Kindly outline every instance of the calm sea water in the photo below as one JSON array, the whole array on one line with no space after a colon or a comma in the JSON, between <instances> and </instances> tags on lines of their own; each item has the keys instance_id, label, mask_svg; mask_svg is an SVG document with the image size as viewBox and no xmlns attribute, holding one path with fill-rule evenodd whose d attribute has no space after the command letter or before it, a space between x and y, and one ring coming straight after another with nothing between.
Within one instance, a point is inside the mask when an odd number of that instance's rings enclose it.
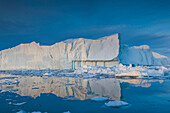
<instances>
[{"instance_id":1,"label":"calm sea water","mask_svg":"<svg viewBox=\"0 0 170 113\"><path fill-rule=\"evenodd\" d=\"M20 110L23 110L27 112L31 112L36 111L52 113L62 113L68 111L72 113L170 113L170 80L166 80L150 79L151 80L143 79L128 79L106 78L100 79L94 78L88 79L69 77L61 77L53 76L49 77L45 76L28 76L14 75L8 74L10 75L6 75L0 74L0 90L6 90L6 92L0 93L0 113L15 113ZM106 101L102 102L94 102L89 99L98 96L106 97L110 100L122 100L129 103L129 106L117 108L113 108L105 106ZM23 105L16 105L21 104Z\"/></svg>"}]
</instances>

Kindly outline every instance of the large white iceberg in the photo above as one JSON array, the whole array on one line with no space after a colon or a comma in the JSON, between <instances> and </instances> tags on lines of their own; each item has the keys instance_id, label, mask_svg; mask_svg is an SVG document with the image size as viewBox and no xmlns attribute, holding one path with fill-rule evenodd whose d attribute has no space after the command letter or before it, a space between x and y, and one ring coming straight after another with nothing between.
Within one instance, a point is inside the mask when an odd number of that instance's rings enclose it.
<instances>
[{"instance_id":1,"label":"large white iceberg","mask_svg":"<svg viewBox=\"0 0 170 113\"><path fill-rule=\"evenodd\" d=\"M170 65L170 61L169 58L158 54L151 51L150 47L147 45L136 46L130 47L123 45L125 46L120 46L120 34L118 33L113 35L100 38L96 40L86 39L81 38L77 39L71 39L61 42L55 44L51 46L41 46L37 43L33 42L28 44L21 44L15 47L8 49L0 51L0 70L5 70L28 69L70 69L74 67L75 68L73 64L76 62L74 61L79 62L75 65L78 67L82 67L82 62L90 62L95 65L97 64L107 67L112 67L113 65L117 65L119 62L123 64L146 65ZM88 65L90 64L86 64L84 65Z\"/></svg>"},{"instance_id":2,"label":"large white iceberg","mask_svg":"<svg viewBox=\"0 0 170 113\"><path fill-rule=\"evenodd\" d=\"M54 69L68 69L72 68L72 61L75 60L111 60L119 56L119 35L118 33L113 35L101 38L96 40L86 39L81 38L72 40L65 40L67 41L57 43L51 46L41 46L37 43L33 42L28 44L21 44L15 47L1 51L0 52L0 69L3 70L27 69L49 69L47 68Z\"/></svg>"}]
</instances>

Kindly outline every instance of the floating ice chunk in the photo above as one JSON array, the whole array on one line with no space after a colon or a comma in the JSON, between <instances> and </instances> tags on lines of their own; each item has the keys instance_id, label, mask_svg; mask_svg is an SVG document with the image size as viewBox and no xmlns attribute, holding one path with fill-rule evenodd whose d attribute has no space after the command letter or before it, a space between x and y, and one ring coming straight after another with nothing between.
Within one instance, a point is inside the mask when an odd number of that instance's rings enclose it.
<instances>
[{"instance_id":1,"label":"floating ice chunk","mask_svg":"<svg viewBox=\"0 0 170 113\"><path fill-rule=\"evenodd\" d=\"M107 103L105 103L106 106L111 107L116 107L127 106L128 104L129 103L122 101L116 100L114 101L110 101Z\"/></svg>"},{"instance_id":2,"label":"floating ice chunk","mask_svg":"<svg viewBox=\"0 0 170 113\"><path fill-rule=\"evenodd\" d=\"M170 69L169 67L159 66L140 66L132 67L131 63L129 66L128 66L121 64L117 65L119 66L108 67L100 66L94 66L90 65L92 66L86 65L82 67L84 68L80 68L76 70L71 74L73 74L77 76L89 77L93 77L91 76L92 74L94 78L96 76L100 75L99 76L103 74L106 75L114 75L118 77L135 77L139 78L148 77L165 77L170 76Z\"/></svg>"},{"instance_id":3,"label":"floating ice chunk","mask_svg":"<svg viewBox=\"0 0 170 113\"><path fill-rule=\"evenodd\" d=\"M22 102L20 103L13 103L13 105L19 106L25 104L26 104L26 102Z\"/></svg>"},{"instance_id":4,"label":"floating ice chunk","mask_svg":"<svg viewBox=\"0 0 170 113\"><path fill-rule=\"evenodd\" d=\"M95 98L91 98L91 100L96 101L104 101L108 100L108 98L102 97L93 97Z\"/></svg>"},{"instance_id":5,"label":"floating ice chunk","mask_svg":"<svg viewBox=\"0 0 170 113\"><path fill-rule=\"evenodd\" d=\"M1 90L0 93L8 92L6 90Z\"/></svg>"},{"instance_id":6,"label":"floating ice chunk","mask_svg":"<svg viewBox=\"0 0 170 113\"><path fill-rule=\"evenodd\" d=\"M44 74L42 74L46 76L55 75L54 73L48 72Z\"/></svg>"},{"instance_id":7,"label":"floating ice chunk","mask_svg":"<svg viewBox=\"0 0 170 113\"><path fill-rule=\"evenodd\" d=\"M72 113L69 111L65 111L67 112L62 112L65 113Z\"/></svg>"},{"instance_id":8,"label":"floating ice chunk","mask_svg":"<svg viewBox=\"0 0 170 113\"><path fill-rule=\"evenodd\" d=\"M21 111L15 112L18 113L27 113L23 110L19 110Z\"/></svg>"},{"instance_id":9,"label":"floating ice chunk","mask_svg":"<svg viewBox=\"0 0 170 113\"><path fill-rule=\"evenodd\" d=\"M141 75L142 74L138 71L132 71L130 72L126 72L118 74L115 74L115 76L120 77L125 77L123 76L130 77L140 77Z\"/></svg>"},{"instance_id":10,"label":"floating ice chunk","mask_svg":"<svg viewBox=\"0 0 170 113\"><path fill-rule=\"evenodd\" d=\"M42 113L39 111L32 111L34 112L30 112L33 113Z\"/></svg>"},{"instance_id":11,"label":"floating ice chunk","mask_svg":"<svg viewBox=\"0 0 170 113\"><path fill-rule=\"evenodd\" d=\"M6 101L9 101L13 99L11 99L6 99Z\"/></svg>"}]
</instances>

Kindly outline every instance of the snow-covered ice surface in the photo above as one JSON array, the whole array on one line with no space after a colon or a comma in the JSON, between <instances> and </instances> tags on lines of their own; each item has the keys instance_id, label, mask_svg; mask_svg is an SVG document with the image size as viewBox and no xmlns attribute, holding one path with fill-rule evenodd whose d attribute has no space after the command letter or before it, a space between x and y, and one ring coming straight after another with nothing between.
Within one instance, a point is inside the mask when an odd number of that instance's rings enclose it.
<instances>
[{"instance_id":1,"label":"snow-covered ice surface","mask_svg":"<svg viewBox=\"0 0 170 113\"><path fill-rule=\"evenodd\" d=\"M108 100L108 98L102 97L95 97L90 99L93 101L104 101Z\"/></svg>"},{"instance_id":2,"label":"snow-covered ice surface","mask_svg":"<svg viewBox=\"0 0 170 113\"><path fill-rule=\"evenodd\" d=\"M114 101L110 101L107 103L105 103L106 106L111 107L116 107L127 106L128 104L129 103L122 101L116 100Z\"/></svg>"}]
</instances>

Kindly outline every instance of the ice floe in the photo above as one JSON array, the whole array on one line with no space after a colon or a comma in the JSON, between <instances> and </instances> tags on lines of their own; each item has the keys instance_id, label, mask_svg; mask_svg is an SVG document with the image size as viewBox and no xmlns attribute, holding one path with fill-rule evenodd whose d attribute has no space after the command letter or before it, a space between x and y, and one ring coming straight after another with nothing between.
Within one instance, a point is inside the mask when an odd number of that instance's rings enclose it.
<instances>
[{"instance_id":1,"label":"ice floe","mask_svg":"<svg viewBox=\"0 0 170 113\"><path fill-rule=\"evenodd\" d=\"M22 110L19 111L15 113L27 113L26 111ZM29 113L41 113L43 112L38 111L32 111L34 112L27 112ZM43 113L47 113L48 112L44 112Z\"/></svg>"},{"instance_id":2,"label":"ice floe","mask_svg":"<svg viewBox=\"0 0 170 113\"><path fill-rule=\"evenodd\" d=\"M21 110L15 113L28 113L24 111L25 110Z\"/></svg>"},{"instance_id":3,"label":"ice floe","mask_svg":"<svg viewBox=\"0 0 170 113\"><path fill-rule=\"evenodd\" d=\"M26 102L22 102L20 103L14 103L12 104L18 106L26 104Z\"/></svg>"},{"instance_id":4,"label":"ice floe","mask_svg":"<svg viewBox=\"0 0 170 113\"><path fill-rule=\"evenodd\" d=\"M1 90L0 93L8 92L6 90Z\"/></svg>"},{"instance_id":5,"label":"ice floe","mask_svg":"<svg viewBox=\"0 0 170 113\"><path fill-rule=\"evenodd\" d=\"M122 101L116 100L114 101L110 101L107 103L105 103L106 106L111 107L116 107L127 106L128 104L129 103Z\"/></svg>"},{"instance_id":6,"label":"ice floe","mask_svg":"<svg viewBox=\"0 0 170 113\"><path fill-rule=\"evenodd\" d=\"M170 65L169 67L167 66L137 66L133 67L132 65L127 66L122 64L119 64L119 65L111 67L97 66L89 65L85 65L82 67L78 69L73 70L73 69L55 70L18 70L6 71L4 74L6 73L15 75L32 76L40 76L44 78L42 79L46 79L52 76L59 76L78 77L88 78L103 77L133 77L138 78L163 77L170 77ZM20 82L16 80L18 79L11 81L1 81L0 84L17 84Z\"/></svg>"},{"instance_id":7,"label":"ice floe","mask_svg":"<svg viewBox=\"0 0 170 113\"><path fill-rule=\"evenodd\" d=\"M92 77L103 74L106 75L104 74L110 75L114 75L116 77L135 77L139 78L146 77L153 77L166 76L164 75L169 76L170 74L170 69L169 67L159 66L140 66L132 67L132 65L127 66L125 65L119 64L118 66L110 67L98 66L94 66L86 65L81 68L78 69L74 71L74 74L81 74L83 76L87 76Z\"/></svg>"},{"instance_id":8,"label":"ice floe","mask_svg":"<svg viewBox=\"0 0 170 113\"><path fill-rule=\"evenodd\" d=\"M96 101L104 101L108 100L108 98L102 97L93 97L95 98L91 98L91 100Z\"/></svg>"},{"instance_id":9,"label":"ice floe","mask_svg":"<svg viewBox=\"0 0 170 113\"><path fill-rule=\"evenodd\" d=\"M30 112L33 113L42 113L39 111L32 111L34 112Z\"/></svg>"},{"instance_id":10,"label":"ice floe","mask_svg":"<svg viewBox=\"0 0 170 113\"><path fill-rule=\"evenodd\" d=\"M65 111L67 112L62 112L65 113L72 113L69 111Z\"/></svg>"}]
</instances>

